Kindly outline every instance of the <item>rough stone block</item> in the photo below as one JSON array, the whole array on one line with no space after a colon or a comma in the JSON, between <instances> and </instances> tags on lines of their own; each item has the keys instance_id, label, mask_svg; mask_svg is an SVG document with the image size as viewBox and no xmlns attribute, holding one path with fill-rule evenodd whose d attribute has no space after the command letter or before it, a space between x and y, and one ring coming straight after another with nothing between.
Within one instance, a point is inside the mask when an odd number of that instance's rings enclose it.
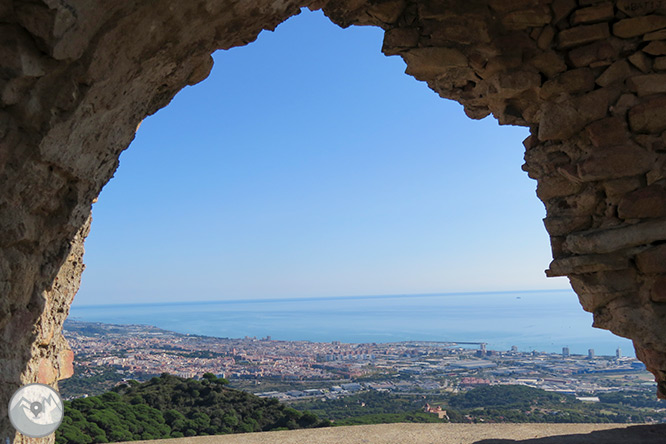
<instances>
[{"instance_id":1,"label":"rough stone block","mask_svg":"<svg viewBox=\"0 0 666 444\"><path fill-rule=\"evenodd\" d=\"M385 31L382 52L387 55L396 55L401 51L416 47L418 43L420 35L418 28L395 28Z\"/></svg>"},{"instance_id":2,"label":"rough stone block","mask_svg":"<svg viewBox=\"0 0 666 444\"><path fill-rule=\"evenodd\" d=\"M37 374L37 382L43 384L49 385L55 383L58 379L58 374L54 367L52 363L47 359L42 358L39 363Z\"/></svg>"},{"instance_id":3,"label":"rough stone block","mask_svg":"<svg viewBox=\"0 0 666 444\"><path fill-rule=\"evenodd\" d=\"M544 225L549 234L553 236L559 236L566 235L573 232L584 230L590 228L591 222L591 218L587 216L559 217L551 216L544 219Z\"/></svg>"},{"instance_id":4,"label":"rough stone block","mask_svg":"<svg viewBox=\"0 0 666 444\"><path fill-rule=\"evenodd\" d=\"M612 2L606 2L578 10L573 13L571 24L575 25L602 22L614 18L614 8Z\"/></svg>"},{"instance_id":5,"label":"rough stone block","mask_svg":"<svg viewBox=\"0 0 666 444\"><path fill-rule=\"evenodd\" d=\"M623 19L613 25L613 34L618 37L623 38L631 38L643 35L666 27L666 17L657 15L649 15L647 16Z\"/></svg>"},{"instance_id":6,"label":"rough stone block","mask_svg":"<svg viewBox=\"0 0 666 444\"><path fill-rule=\"evenodd\" d=\"M528 9L515 11L508 13L501 18L502 23L508 30L520 30L532 27L541 27L551 22L551 13L547 6L539 6Z\"/></svg>"},{"instance_id":7,"label":"rough stone block","mask_svg":"<svg viewBox=\"0 0 666 444\"><path fill-rule=\"evenodd\" d=\"M596 79L596 83L601 86L604 87L616 82L624 81L628 77L632 74L631 69L628 62L625 60L619 60L611 65Z\"/></svg>"},{"instance_id":8,"label":"rough stone block","mask_svg":"<svg viewBox=\"0 0 666 444\"><path fill-rule=\"evenodd\" d=\"M489 43L491 40L489 28L487 22L481 18L477 17L455 17L431 23L433 21L423 22L423 32L430 35L430 44L434 46L440 46L444 47L450 45L452 42L456 44L470 44Z\"/></svg>"},{"instance_id":9,"label":"rough stone block","mask_svg":"<svg viewBox=\"0 0 666 444\"><path fill-rule=\"evenodd\" d=\"M574 67L582 67L591 65L593 63L601 61L609 63L617 57L618 52L616 48L612 46L609 42L604 40L599 42L573 49L568 53L568 57L571 63Z\"/></svg>"},{"instance_id":10,"label":"rough stone block","mask_svg":"<svg viewBox=\"0 0 666 444\"><path fill-rule=\"evenodd\" d=\"M560 227L565 224L574 224L573 220L577 220L575 226L567 228L568 232L586 230L589 226L585 218L593 215L598 207L601 203L601 197L594 188L588 187L579 193L554 199L548 202L546 206L547 214L548 228L554 228L554 232ZM566 233L552 234L558 236Z\"/></svg>"},{"instance_id":11,"label":"rough stone block","mask_svg":"<svg viewBox=\"0 0 666 444\"><path fill-rule=\"evenodd\" d=\"M563 246L564 250L577 254L596 254L609 253L626 248L647 245L653 242L666 239L666 224L664 220L652 220L635 224L605 229L593 229L586 232L574 233L567 236Z\"/></svg>"},{"instance_id":12,"label":"rough stone block","mask_svg":"<svg viewBox=\"0 0 666 444\"><path fill-rule=\"evenodd\" d=\"M658 1L651 1L621 0L617 0L616 5L619 10L623 12L627 15L631 17L635 17L650 14L657 11L661 7L663 8Z\"/></svg>"},{"instance_id":13,"label":"rough stone block","mask_svg":"<svg viewBox=\"0 0 666 444\"><path fill-rule=\"evenodd\" d=\"M657 31L646 34L643 36L643 40L645 41L662 40L666 40L666 29L662 29L662 30Z\"/></svg>"},{"instance_id":14,"label":"rough stone block","mask_svg":"<svg viewBox=\"0 0 666 444\"><path fill-rule=\"evenodd\" d=\"M585 311L591 312L595 312L617 298L627 297L628 295L633 294L637 291L636 271L630 269L622 270L602 271L594 273L574 274L568 275L573 288L579 296L579 300Z\"/></svg>"},{"instance_id":15,"label":"rough stone block","mask_svg":"<svg viewBox=\"0 0 666 444\"><path fill-rule=\"evenodd\" d=\"M635 261L639 271L646 274L659 273L666 273L666 245L662 244L644 251L636 255Z\"/></svg>"},{"instance_id":16,"label":"rough stone block","mask_svg":"<svg viewBox=\"0 0 666 444\"><path fill-rule=\"evenodd\" d=\"M553 198L567 196L577 193L581 188L581 184L570 180L557 174L556 176L549 176L543 177L538 180L536 192L537 195L542 201L546 202Z\"/></svg>"},{"instance_id":17,"label":"rough stone block","mask_svg":"<svg viewBox=\"0 0 666 444\"><path fill-rule=\"evenodd\" d=\"M565 247L565 237L561 236L550 236L551 249L551 253L554 259L566 257L572 255Z\"/></svg>"},{"instance_id":18,"label":"rough stone block","mask_svg":"<svg viewBox=\"0 0 666 444\"><path fill-rule=\"evenodd\" d=\"M570 137L577 133L590 123L606 116L610 100L609 93L606 89L599 89L578 98L566 100L559 103L546 102L542 107L538 136L540 140L562 140Z\"/></svg>"},{"instance_id":19,"label":"rough stone block","mask_svg":"<svg viewBox=\"0 0 666 444\"><path fill-rule=\"evenodd\" d=\"M660 303L666 303L666 276L660 276L655 279L651 290L650 297L653 302ZM666 366L663 366L662 369L666 368Z\"/></svg>"},{"instance_id":20,"label":"rough stone block","mask_svg":"<svg viewBox=\"0 0 666 444\"><path fill-rule=\"evenodd\" d=\"M628 57L628 59L633 65L644 73L646 73L650 71L652 67L652 60L641 51L639 51Z\"/></svg>"},{"instance_id":21,"label":"rough stone block","mask_svg":"<svg viewBox=\"0 0 666 444\"><path fill-rule=\"evenodd\" d=\"M553 23L557 24L559 22L563 19L569 16L569 15L577 6L576 0L554 0L551 5L551 9L553 10Z\"/></svg>"},{"instance_id":22,"label":"rough stone block","mask_svg":"<svg viewBox=\"0 0 666 444\"><path fill-rule=\"evenodd\" d=\"M561 140L569 138L580 131L588 122L584 122L578 114L578 110L573 101L569 100L561 103L555 103L547 102L543 105L539 125L538 136L540 141L553 140Z\"/></svg>"},{"instance_id":23,"label":"rough stone block","mask_svg":"<svg viewBox=\"0 0 666 444\"><path fill-rule=\"evenodd\" d=\"M662 71L666 70L666 57L659 57L654 60L653 69Z\"/></svg>"},{"instance_id":24,"label":"rough stone block","mask_svg":"<svg viewBox=\"0 0 666 444\"><path fill-rule=\"evenodd\" d=\"M643 149L635 145L630 145L607 147L594 152L585 160L578 165L578 176L584 181L591 181L612 179L637 175L647 172L652 164L652 157Z\"/></svg>"},{"instance_id":25,"label":"rough stone block","mask_svg":"<svg viewBox=\"0 0 666 444\"><path fill-rule=\"evenodd\" d=\"M543 85L540 91L540 97L547 100L563 93L572 94L578 94L590 91L594 88L595 82L594 75L591 69L587 68L581 68L567 71L548 81Z\"/></svg>"},{"instance_id":26,"label":"rough stone block","mask_svg":"<svg viewBox=\"0 0 666 444\"><path fill-rule=\"evenodd\" d=\"M543 73L546 77L551 78L560 73L566 71L567 67L565 61L558 54L553 51L544 51L535 56L529 63Z\"/></svg>"},{"instance_id":27,"label":"rough stone block","mask_svg":"<svg viewBox=\"0 0 666 444\"><path fill-rule=\"evenodd\" d=\"M552 261L547 272L547 277L564 276L572 274L592 273L602 271L621 270L629 268L629 261L624 255L587 255L583 256L574 256L558 259Z\"/></svg>"},{"instance_id":28,"label":"rough stone block","mask_svg":"<svg viewBox=\"0 0 666 444\"><path fill-rule=\"evenodd\" d=\"M600 24L584 25L564 30L559 33L558 38L560 48L564 49L582 45L600 40L607 39L610 35L608 24L604 23L598 23Z\"/></svg>"},{"instance_id":29,"label":"rough stone block","mask_svg":"<svg viewBox=\"0 0 666 444\"><path fill-rule=\"evenodd\" d=\"M459 16L463 14L473 14L487 12L487 4L484 2L480 2L477 0L470 1L463 4L454 0L426 0L417 3L418 7L418 14L421 19L432 19L448 18L455 16Z\"/></svg>"},{"instance_id":30,"label":"rough stone block","mask_svg":"<svg viewBox=\"0 0 666 444\"><path fill-rule=\"evenodd\" d=\"M507 32L493 37L493 44L497 45L498 48L510 48L509 53L521 51L528 52L533 52L536 48L536 42L529 37L529 33L521 31L507 31Z\"/></svg>"},{"instance_id":31,"label":"rough stone block","mask_svg":"<svg viewBox=\"0 0 666 444\"><path fill-rule=\"evenodd\" d=\"M388 0L374 4L367 10L368 14L380 21L384 23L392 24L396 22L404 10L406 4L406 0Z\"/></svg>"},{"instance_id":32,"label":"rough stone block","mask_svg":"<svg viewBox=\"0 0 666 444\"><path fill-rule=\"evenodd\" d=\"M611 108L612 115L618 116L624 119L629 109L639 104L640 102L637 96L633 94L622 94L617 101Z\"/></svg>"},{"instance_id":33,"label":"rough stone block","mask_svg":"<svg viewBox=\"0 0 666 444\"><path fill-rule=\"evenodd\" d=\"M662 93L666 93L666 74L649 74L645 75L641 75L632 77L627 81L627 85L640 96L643 96Z\"/></svg>"},{"instance_id":34,"label":"rough stone block","mask_svg":"<svg viewBox=\"0 0 666 444\"><path fill-rule=\"evenodd\" d=\"M468 67L468 62L466 56L457 49L449 48L415 48L401 55L407 64L406 73L415 77L420 80L425 80L443 73L449 68L454 67Z\"/></svg>"},{"instance_id":35,"label":"rough stone block","mask_svg":"<svg viewBox=\"0 0 666 444\"><path fill-rule=\"evenodd\" d=\"M629 219L658 218L666 216L666 190L659 185L653 184L653 185L630 192L622 199L618 205L618 216L623 219Z\"/></svg>"},{"instance_id":36,"label":"rough stone block","mask_svg":"<svg viewBox=\"0 0 666 444\"><path fill-rule=\"evenodd\" d=\"M548 49L551 45L555 36L555 29L551 26L545 26L540 33L537 39L537 44L538 48L544 50Z\"/></svg>"},{"instance_id":37,"label":"rough stone block","mask_svg":"<svg viewBox=\"0 0 666 444\"><path fill-rule=\"evenodd\" d=\"M520 70L508 72L503 71L496 74L489 80L495 87L497 91L497 97L512 98L529 89L535 88L541 85L541 77L537 72Z\"/></svg>"},{"instance_id":38,"label":"rough stone block","mask_svg":"<svg viewBox=\"0 0 666 444\"><path fill-rule=\"evenodd\" d=\"M73 363L74 359L74 354L72 350L67 350L60 354L58 359L59 363L59 372L58 379L62 380L71 377L74 373Z\"/></svg>"},{"instance_id":39,"label":"rough stone block","mask_svg":"<svg viewBox=\"0 0 666 444\"><path fill-rule=\"evenodd\" d=\"M644 52L653 56L659 56L666 55L666 41L653 41L647 45L643 50ZM666 17L663 18L666 19Z\"/></svg>"},{"instance_id":40,"label":"rough stone block","mask_svg":"<svg viewBox=\"0 0 666 444\"><path fill-rule=\"evenodd\" d=\"M619 99L621 91L615 86L611 86L597 89L575 99L581 108L581 114L590 122L606 117L611 109L610 105L614 103Z\"/></svg>"},{"instance_id":41,"label":"rough stone block","mask_svg":"<svg viewBox=\"0 0 666 444\"><path fill-rule=\"evenodd\" d=\"M519 54L510 54L506 55L502 55L490 58L486 63L483 74L483 78L488 78L499 72L519 69L518 68L522 65L522 56Z\"/></svg>"},{"instance_id":42,"label":"rough stone block","mask_svg":"<svg viewBox=\"0 0 666 444\"><path fill-rule=\"evenodd\" d=\"M491 8L499 13L504 14L514 11L528 9L538 4L540 2L537 0L515 0L508 2L504 0L489 0L488 3Z\"/></svg>"},{"instance_id":43,"label":"rough stone block","mask_svg":"<svg viewBox=\"0 0 666 444\"><path fill-rule=\"evenodd\" d=\"M187 85L194 85L206 79L209 75L213 67L214 62L213 58L209 55L204 55L198 62L194 67L187 81Z\"/></svg>"},{"instance_id":44,"label":"rough stone block","mask_svg":"<svg viewBox=\"0 0 666 444\"><path fill-rule=\"evenodd\" d=\"M628 140L627 128L622 120L616 117L609 117L594 122L586 127L586 132L592 143L595 147L604 147L625 144Z\"/></svg>"},{"instance_id":45,"label":"rough stone block","mask_svg":"<svg viewBox=\"0 0 666 444\"><path fill-rule=\"evenodd\" d=\"M666 156L661 155L657 153L657 159L654 165L651 169L646 175L647 185L651 185L652 184L666 179Z\"/></svg>"},{"instance_id":46,"label":"rough stone block","mask_svg":"<svg viewBox=\"0 0 666 444\"><path fill-rule=\"evenodd\" d=\"M641 177L629 177L625 178L604 181L603 186L606 194L609 199L614 200L619 197L620 198L626 194L643 186L642 179Z\"/></svg>"},{"instance_id":47,"label":"rough stone block","mask_svg":"<svg viewBox=\"0 0 666 444\"><path fill-rule=\"evenodd\" d=\"M660 132L666 129L666 97L663 96L650 99L631 108L628 114L630 128L634 131L638 132L651 133Z\"/></svg>"},{"instance_id":48,"label":"rough stone block","mask_svg":"<svg viewBox=\"0 0 666 444\"><path fill-rule=\"evenodd\" d=\"M594 273L595 279L591 281L598 286L599 292L607 292L612 293L621 292L625 293L637 291L638 287L637 272L632 268L624 268L626 269L601 271Z\"/></svg>"}]
</instances>

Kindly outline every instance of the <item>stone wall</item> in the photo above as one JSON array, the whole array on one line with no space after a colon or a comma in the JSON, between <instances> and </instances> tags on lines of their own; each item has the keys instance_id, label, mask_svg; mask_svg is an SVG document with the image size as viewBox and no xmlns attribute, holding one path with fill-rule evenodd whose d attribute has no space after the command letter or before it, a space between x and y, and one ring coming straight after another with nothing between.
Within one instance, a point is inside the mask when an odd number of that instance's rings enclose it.
<instances>
[{"instance_id":1,"label":"stone wall","mask_svg":"<svg viewBox=\"0 0 666 444\"><path fill-rule=\"evenodd\" d=\"M50 383L71 373L71 355L59 331L80 280L82 243L88 229L91 204L118 165L118 155L130 144L139 121L166 105L181 88L205 79L212 66L210 52L251 43L262 29L272 29L305 6L323 10L338 26L373 25L385 29L383 53L401 56L407 63L407 74L425 82L441 96L461 102L472 119L492 114L502 124L529 126L532 135L525 140L525 171L537 181L537 194L547 207L546 228L550 234L554 259L546 273L552 276L568 276L585 310L594 313L595 325L634 340L637 353L659 380L659 396L666 397L666 119L666 3L661 1L529 0L301 0L194 0L183 2L172 0L0 0L0 292L0 327L4 340L0 345L0 437L14 435L4 413L10 393L21 384L40 380Z\"/></svg>"}]
</instances>

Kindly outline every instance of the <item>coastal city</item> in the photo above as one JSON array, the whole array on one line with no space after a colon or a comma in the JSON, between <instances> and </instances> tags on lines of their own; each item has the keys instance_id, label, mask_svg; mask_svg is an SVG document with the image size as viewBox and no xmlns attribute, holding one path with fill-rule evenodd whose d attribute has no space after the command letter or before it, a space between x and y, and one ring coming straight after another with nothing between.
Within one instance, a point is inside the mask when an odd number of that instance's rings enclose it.
<instances>
[{"instance_id":1,"label":"coastal city","mask_svg":"<svg viewBox=\"0 0 666 444\"><path fill-rule=\"evenodd\" d=\"M168 373L187 378L201 378L206 372L228 379L232 385L263 397L275 398L286 402L314 397L334 398L366 390L402 393L454 393L485 385L523 385L549 391L575 395L585 400L594 401L596 395L612 391L655 390L654 378L636 358L623 356L619 348L614 356L595 356L593 348L585 355L573 355L565 346L561 353L523 352L514 347L505 351L489 350L485 343L463 343L418 341L362 344L336 342L283 341L270 338L219 338L176 333L149 326L92 323L67 320L64 332L75 354L76 370L75 378L83 380L104 374L115 382L131 379L146 380L153 376ZM80 397L96 393L76 393Z\"/></svg>"}]
</instances>

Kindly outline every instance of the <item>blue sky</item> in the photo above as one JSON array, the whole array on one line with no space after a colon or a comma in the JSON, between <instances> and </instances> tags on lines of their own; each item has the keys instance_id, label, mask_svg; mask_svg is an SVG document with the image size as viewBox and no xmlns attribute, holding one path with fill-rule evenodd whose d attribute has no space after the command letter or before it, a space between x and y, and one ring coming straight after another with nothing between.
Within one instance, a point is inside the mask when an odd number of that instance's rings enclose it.
<instances>
[{"instance_id":1,"label":"blue sky","mask_svg":"<svg viewBox=\"0 0 666 444\"><path fill-rule=\"evenodd\" d=\"M75 305L135 302L300 297L570 288L566 279L546 279L543 272L551 260L548 237L541 221L546 211L534 193L536 184L521 169L526 128L499 127L494 119L469 120L458 103L441 99L424 84L404 74L403 59L381 55L382 31L368 27L338 28L319 12L305 12L279 26L275 32L263 32L254 44L214 54L215 66L208 80L180 92L169 106L144 121L131 147L121 155L120 167L93 207L93 228L86 244L86 269Z\"/></svg>"}]
</instances>

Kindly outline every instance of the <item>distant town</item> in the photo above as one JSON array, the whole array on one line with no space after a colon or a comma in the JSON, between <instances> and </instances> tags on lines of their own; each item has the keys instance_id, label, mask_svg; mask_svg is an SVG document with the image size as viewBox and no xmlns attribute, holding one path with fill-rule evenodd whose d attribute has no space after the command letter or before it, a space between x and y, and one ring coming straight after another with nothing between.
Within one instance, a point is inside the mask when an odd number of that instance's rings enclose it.
<instances>
[{"instance_id":1,"label":"distant town","mask_svg":"<svg viewBox=\"0 0 666 444\"><path fill-rule=\"evenodd\" d=\"M276 398L285 402L310 398L335 398L358 392L371 390L402 393L454 393L485 385L523 385L561 393L572 394L585 401L594 402L598 394L614 391L643 391L656 389L653 377L637 359L623 356L619 348L614 356L596 356L591 348L587 355L572 355L566 347L559 353L521 352L515 347L505 351L488 350L485 343L465 343L416 341L387 343L362 343L287 341L249 337L234 339L181 334L148 326L93 323L67 320L64 332L75 354L76 370L72 381L65 384L67 398L96 394L92 388L104 385L85 385L87 379L112 385L128 379L146 380L153 376L168 373L187 378L200 378L207 372L229 379L232 385L264 397Z\"/></svg>"}]
</instances>

